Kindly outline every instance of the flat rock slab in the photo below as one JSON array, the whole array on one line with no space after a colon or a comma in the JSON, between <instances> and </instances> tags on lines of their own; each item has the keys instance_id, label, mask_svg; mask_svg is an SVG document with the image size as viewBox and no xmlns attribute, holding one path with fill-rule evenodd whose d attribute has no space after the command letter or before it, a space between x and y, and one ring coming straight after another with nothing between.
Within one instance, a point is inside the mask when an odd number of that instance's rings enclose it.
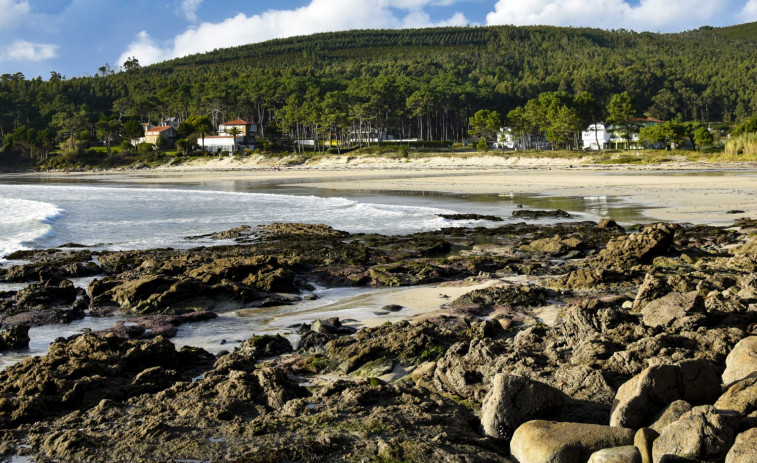
<instances>
[{"instance_id":1,"label":"flat rock slab","mask_svg":"<svg viewBox=\"0 0 757 463\"><path fill-rule=\"evenodd\" d=\"M625 428L589 424L535 420L523 424L515 432L510 445L511 455L513 460L520 463L586 463L593 453L602 449L632 445L634 438L634 430Z\"/></svg>"},{"instance_id":2,"label":"flat rock slab","mask_svg":"<svg viewBox=\"0 0 757 463\"><path fill-rule=\"evenodd\" d=\"M642 310L643 320L644 324L651 327L668 326L693 314L703 312L705 308L703 298L695 291L686 293L672 292L658 299L653 300L646 305Z\"/></svg>"}]
</instances>

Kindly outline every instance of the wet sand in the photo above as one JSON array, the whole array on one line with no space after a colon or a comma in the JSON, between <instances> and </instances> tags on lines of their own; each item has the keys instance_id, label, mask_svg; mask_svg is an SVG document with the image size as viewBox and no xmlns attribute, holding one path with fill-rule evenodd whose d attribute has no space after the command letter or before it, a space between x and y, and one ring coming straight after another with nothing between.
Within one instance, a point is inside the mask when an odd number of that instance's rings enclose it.
<instances>
[{"instance_id":1,"label":"wet sand","mask_svg":"<svg viewBox=\"0 0 757 463\"><path fill-rule=\"evenodd\" d=\"M677 163L639 166L567 164L564 159L540 159L541 164L521 162L510 165L492 165L484 158L463 158L458 166L450 165L447 157L436 161L418 160L404 164L389 160L373 165L339 165L333 162L291 167L278 171L259 164L239 164L246 167L225 168L222 161L202 165L150 170L76 173L33 174L20 177L56 181L84 180L109 183L158 184L174 183L178 184L245 183L252 186L292 186L368 192L426 192L460 194L491 194L504 196L533 195L556 197L610 198L623 201L642 209L648 220L685 223L730 224L738 217L748 216L757 217L757 164Z\"/></svg>"}]
</instances>

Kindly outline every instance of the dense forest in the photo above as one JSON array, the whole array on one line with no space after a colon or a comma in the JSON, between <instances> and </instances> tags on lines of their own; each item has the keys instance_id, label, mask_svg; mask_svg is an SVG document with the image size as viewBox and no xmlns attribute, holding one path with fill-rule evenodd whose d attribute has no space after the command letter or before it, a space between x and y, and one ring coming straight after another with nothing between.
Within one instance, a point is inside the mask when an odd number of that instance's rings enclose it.
<instances>
[{"instance_id":1,"label":"dense forest","mask_svg":"<svg viewBox=\"0 0 757 463\"><path fill-rule=\"evenodd\" d=\"M0 75L0 134L6 149L39 157L60 146L74 150L86 145L139 138L142 122L158 123L172 116L180 121L209 121L212 128L229 119L241 118L254 122L260 129L259 140L345 139L347 134L387 132L399 138L460 141L469 137L471 119L481 110L521 119L530 102L558 102L550 111L571 121L559 138L568 142L585 123L613 117L606 111L612 99L624 94L630 96L631 114L665 120L742 122L757 112L757 31L756 23L726 28L703 27L697 30L673 34L638 33L633 31L578 28L497 26L339 32L277 40L194 55L143 67L133 58L115 69L105 63L93 76L68 78L52 70L48 80L27 78L20 73ZM179 136L195 136L198 128L186 122ZM523 129L525 122L504 120Z\"/></svg>"}]
</instances>

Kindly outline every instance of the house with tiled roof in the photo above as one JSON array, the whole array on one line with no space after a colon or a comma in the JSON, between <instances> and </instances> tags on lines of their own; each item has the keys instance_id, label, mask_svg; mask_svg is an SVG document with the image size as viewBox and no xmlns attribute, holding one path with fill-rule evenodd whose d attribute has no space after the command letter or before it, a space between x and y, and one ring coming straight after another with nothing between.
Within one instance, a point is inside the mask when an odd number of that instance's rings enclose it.
<instances>
[{"instance_id":1,"label":"house with tiled roof","mask_svg":"<svg viewBox=\"0 0 757 463\"><path fill-rule=\"evenodd\" d=\"M160 146L172 146L176 140L177 136L177 130L171 126L159 126L146 129L144 137L141 137L138 141L139 144L146 143L154 144ZM161 141L162 138L165 141Z\"/></svg>"}]
</instances>

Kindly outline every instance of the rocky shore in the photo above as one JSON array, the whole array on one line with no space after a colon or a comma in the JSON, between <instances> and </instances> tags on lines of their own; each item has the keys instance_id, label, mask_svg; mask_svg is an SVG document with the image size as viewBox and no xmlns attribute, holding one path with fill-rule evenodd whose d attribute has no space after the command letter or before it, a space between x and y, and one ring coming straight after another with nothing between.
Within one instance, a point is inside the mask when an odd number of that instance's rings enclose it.
<instances>
[{"instance_id":1,"label":"rocky shore","mask_svg":"<svg viewBox=\"0 0 757 463\"><path fill-rule=\"evenodd\" d=\"M26 455L37 461L435 462L755 462L757 458L757 244L754 220L741 219L732 227L653 224L628 232L610 220L549 225L509 224L493 228L453 228L401 237L349 234L319 225L280 224L232 229L215 237L237 243L187 250L163 249L101 253L75 247L18 253L10 258L24 261L0 270L1 281L30 283L25 289L0 293L0 348L16 349L28 342L28 326L68 322L81 316L126 312L134 317L109 329L54 341L47 356L26 359L0 372L0 456ZM291 303L310 296L313 286L401 286L476 279L498 280L493 286L472 291L423 317L354 331L337 319L313 321L297 328L300 337L294 346L283 336L252 336L233 351L214 355L198 348L176 348L169 340L179 324L203 321L230 307L261 307ZM71 278L94 277L86 293L74 287ZM504 280L517 274L528 278L522 284Z\"/></svg>"}]
</instances>

